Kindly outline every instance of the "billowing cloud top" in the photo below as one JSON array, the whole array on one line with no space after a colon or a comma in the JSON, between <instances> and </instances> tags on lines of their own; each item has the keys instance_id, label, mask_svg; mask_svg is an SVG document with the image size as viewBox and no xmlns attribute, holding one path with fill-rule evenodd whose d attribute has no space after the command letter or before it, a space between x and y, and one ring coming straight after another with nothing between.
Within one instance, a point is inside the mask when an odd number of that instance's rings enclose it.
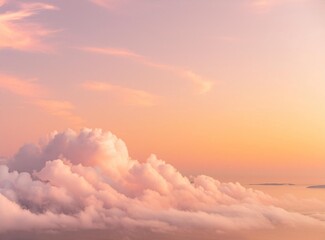
<instances>
[{"instance_id":1,"label":"billowing cloud top","mask_svg":"<svg viewBox=\"0 0 325 240\"><path fill-rule=\"evenodd\" d=\"M8 159L7 165L0 165L0 205L1 219L0 232L31 229L42 230L107 229L113 227L132 228L137 227L163 231L176 231L186 229L204 229L224 232L236 230L268 228L279 226L291 227L300 226L315 226L324 227L325 223L317 218L286 210L276 206L276 200L260 191L245 188L238 183L222 183L210 177L201 175L191 178L184 176L172 166L152 155L144 162L140 162L129 157L125 143L110 132L105 132L99 129L84 129L79 133L69 130L59 133L54 133L37 145L24 145L12 159Z\"/></svg>"}]
</instances>

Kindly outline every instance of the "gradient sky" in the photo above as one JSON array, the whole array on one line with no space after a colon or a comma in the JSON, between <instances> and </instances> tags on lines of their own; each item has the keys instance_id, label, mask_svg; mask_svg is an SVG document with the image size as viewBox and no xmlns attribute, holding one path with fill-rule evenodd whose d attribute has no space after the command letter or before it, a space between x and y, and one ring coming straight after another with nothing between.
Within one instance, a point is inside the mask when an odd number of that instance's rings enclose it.
<instances>
[{"instance_id":1,"label":"gradient sky","mask_svg":"<svg viewBox=\"0 0 325 240\"><path fill-rule=\"evenodd\" d=\"M125 141L133 158L143 160L152 153L176 166L187 174L204 173L217 177L222 180L239 180L245 182L265 180L318 183L325 180L325 67L325 5L323 0L240 0L228 1L202 0L157 1L141 0L82 0L30 1L0 0L0 156L9 156L15 153L18 147L27 142L37 142L40 137L54 130L79 129L83 127L102 128L111 131Z\"/></svg>"}]
</instances>

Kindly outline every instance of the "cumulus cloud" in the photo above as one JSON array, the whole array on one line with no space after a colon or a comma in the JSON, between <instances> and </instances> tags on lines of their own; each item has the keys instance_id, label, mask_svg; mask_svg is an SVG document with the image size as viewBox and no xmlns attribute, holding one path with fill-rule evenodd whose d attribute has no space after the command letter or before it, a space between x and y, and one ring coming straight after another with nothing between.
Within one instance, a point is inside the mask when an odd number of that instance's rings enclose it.
<instances>
[{"instance_id":1,"label":"cumulus cloud","mask_svg":"<svg viewBox=\"0 0 325 240\"><path fill-rule=\"evenodd\" d=\"M0 8L0 49L5 48L27 51L51 51L52 47L47 44L42 40L47 37L55 31L45 28L42 24L26 20L29 18L37 14L41 11L48 10L53 10L58 9L52 5L43 3L15 3L16 9L10 11L2 12ZM0 7L5 6L9 1L0 1Z\"/></svg>"},{"instance_id":2,"label":"cumulus cloud","mask_svg":"<svg viewBox=\"0 0 325 240\"><path fill-rule=\"evenodd\" d=\"M198 229L202 229L225 232L249 229L273 228L279 226L288 227L311 226L325 227L324 223L319 215L308 216L295 212L291 212L276 206L276 200L260 191L245 188L238 183L222 183L211 177L202 175L190 178L183 175L171 165L152 155L144 162L140 162L130 157L125 143L110 132L105 132L99 129L84 129L79 133L69 130L60 133L56 132L49 135L46 140L37 145L27 145L22 147L15 156L7 160L7 165L0 165L0 203L1 219L0 232L32 229L37 230L76 230L120 228L143 228L152 231L168 232Z\"/></svg>"}]
</instances>

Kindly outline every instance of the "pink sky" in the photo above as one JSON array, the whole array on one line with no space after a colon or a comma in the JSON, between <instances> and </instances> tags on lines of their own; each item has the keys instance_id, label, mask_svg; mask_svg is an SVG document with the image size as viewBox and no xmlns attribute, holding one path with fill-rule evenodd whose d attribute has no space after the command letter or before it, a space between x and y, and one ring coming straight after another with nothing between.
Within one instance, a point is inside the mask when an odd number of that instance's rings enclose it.
<instances>
[{"instance_id":1,"label":"pink sky","mask_svg":"<svg viewBox=\"0 0 325 240\"><path fill-rule=\"evenodd\" d=\"M44 1L7 1L0 1L0 156L12 156L22 144L29 142L37 142L39 138L54 130L77 129L85 127L98 127L114 132L127 143L130 153L135 159L143 160L153 153L173 164L188 174L205 173L225 180L256 181L288 181L304 183L316 183L324 181L325 155L325 73L323 64L325 60L325 6L322 0L282 0L204 1L188 0L170 1L60 0L54 2Z\"/></svg>"},{"instance_id":2,"label":"pink sky","mask_svg":"<svg viewBox=\"0 0 325 240\"><path fill-rule=\"evenodd\" d=\"M325 93L325 5L323 0L60 0L0 0L0 239L91 239L95 240L106 239L138 240L155 239L292 240L323 240L325 235Z\"/></svg>"}]
</instances>

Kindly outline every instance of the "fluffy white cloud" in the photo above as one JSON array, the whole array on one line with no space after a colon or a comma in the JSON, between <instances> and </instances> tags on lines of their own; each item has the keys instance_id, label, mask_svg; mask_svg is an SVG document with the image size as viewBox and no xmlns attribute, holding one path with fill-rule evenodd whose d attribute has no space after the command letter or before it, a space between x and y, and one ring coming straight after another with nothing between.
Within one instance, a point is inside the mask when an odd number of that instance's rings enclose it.
<instances>
[{"instance_id":1,"label":"fluffy white cloud","mask_svg":"<svg viewBox=\"0 0 325 240\"><path fill-rule=\"evenodd\" d=\"M183 175L172 166L152 155L144 162L140 162L129 157L127 148L124 142L109 132L104 132L99 129L84 129L79 133L69 130L64 132L51 134L46 141L38 145L24 145L13 158L8 160L8 164L0 166L0 204L1 220L0 231L33 229L40 230L107 229L114 227L133 228L145 228L157 231L173 231L195 229L205 229L226 232L236 230L271 228L278 226L290 227L301 226L314 226L325 227L324 223L319 216L308 216L295 212L291 212L276 206L278 201L260 191L245 188L238 183L222 183L210 177L201 175L190 179Z\"/></svg>"}]
</instances>

